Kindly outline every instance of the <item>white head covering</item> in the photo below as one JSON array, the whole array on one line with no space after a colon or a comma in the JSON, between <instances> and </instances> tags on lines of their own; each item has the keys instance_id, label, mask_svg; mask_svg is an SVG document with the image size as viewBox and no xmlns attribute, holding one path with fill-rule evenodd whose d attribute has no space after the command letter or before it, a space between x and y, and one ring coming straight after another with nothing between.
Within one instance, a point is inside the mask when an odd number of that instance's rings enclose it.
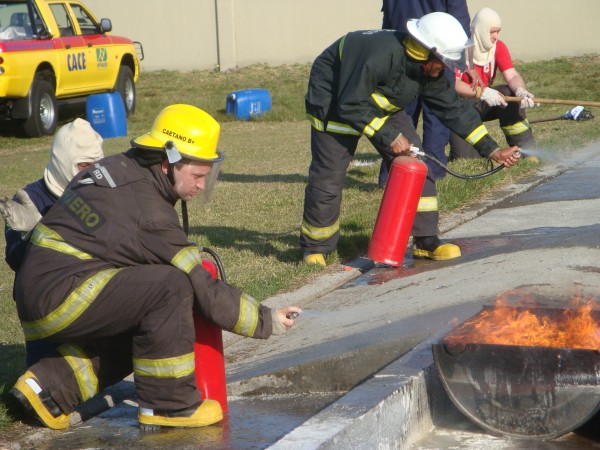
<instances>
[{"instance_id":1,"label":"white head covering","mask_svg":"<svg viewBox=\"0 0 600 450\"><path fill-rule=\"evenodd\" d=\"M58 130L52 144L50 154L50 160L44 172L45 184L54 195L60 197L69 182L78 172L77 163L94 162L103 157L102 143L103 139L91 126L86 120L78 118L74 121L65 125Z\"/></svg>"},{"instance_id":2,"label":"white head covering","mask_svg":"<svg viewBox=\"0 0 600 450\"><path fill-rule=\"evenodd\" d=\"M495 11L488 7L485 7L476 14L471 23L471 33L474 44L473 56L473 60L476 65L483 66L490 62L494 61L496 45L491 43L490 36L490 29L496 27L501 28L502 24L500 16Z\"/></svg>"}]
</instances>

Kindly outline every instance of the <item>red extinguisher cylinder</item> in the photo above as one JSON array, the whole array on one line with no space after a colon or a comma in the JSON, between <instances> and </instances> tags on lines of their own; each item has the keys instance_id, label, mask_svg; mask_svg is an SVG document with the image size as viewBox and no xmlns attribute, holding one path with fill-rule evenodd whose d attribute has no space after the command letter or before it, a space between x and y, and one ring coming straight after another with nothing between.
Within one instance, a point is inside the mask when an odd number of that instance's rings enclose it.
<instances>
[{"instance_id":1,"label":"red extinguisher cylinder","mask_svg":"<svg viewBox=\"0 0 600 450\"><path fill-rule=\"evenodd\" d=\"M225 368L222 333L220 328L199 315L194 314L195 338L194 350L195 358L195 372L197 385L203 399L211 399L219 402L224 413L228 412ZM202 266L216 279L218 276L218 271L216 265L210 260L206 259L202 259Z\"/></svg>"},{"instance_id":2,"label":"red extinguisher cylinder","mask_svg":"<svg viewBox=\"0 0 600 450\"><path fill-rule=\"evenodd\" d=\"M415 157L399 156L393 160L372 235L368 250L368 257L374 261L393 266L401 266L411 232L427 173L427 166Z\"/></svg>"}]
</instances>

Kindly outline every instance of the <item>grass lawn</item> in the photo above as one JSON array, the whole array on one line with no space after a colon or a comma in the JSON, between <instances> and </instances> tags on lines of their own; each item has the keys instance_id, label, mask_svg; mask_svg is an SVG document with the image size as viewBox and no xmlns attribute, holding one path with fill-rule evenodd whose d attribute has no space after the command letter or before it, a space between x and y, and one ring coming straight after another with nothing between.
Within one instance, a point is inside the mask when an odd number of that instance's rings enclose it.
<instances>
[{"instance_id":1,"label":"grass lawn","mask_svg":"<svg viewBox=\"0 0 600 450\"><path fill-rule=\"evenodd\" d=\"M197 71L184 73L163 71L142 73L137 86L137 110L128 122L128 136L104 140L105 154L112 154L129 149L129 140L149 130L156 115L163 107L173 103L189 103L205 109L222 124L220 147L225 157L220 180L207 207L190 204L190 239L214 249L222 259L230 282L260 300L281 292L299 287L325 272L340 270L337 264L321 269L299 264L301 256L298 241L307 171L310 160L309 125L304 118L303 101L310 65L296 65L273 67L258 65L228 72ZM383 191L376 187L380 159L364 138L347 176L341 219L342 235L338 249L337 261L344 262L365 254ZM540 97L600 101L600 93L596 86L600 73L600 54L583 57L558 59L517 65L532 92ZM12 273L6 264L0 264L0 350L3 362L0 366L0 431L0 440L9 433L15 417L7 392L24 369L23 337L12 298ZM6 132L0 136L0 181L0 195L11 196L16 189L40 177L47 161L51 138L22 139ZM499 187L537 170L538 165L524 163L482 180L466 181L448 177L439 183L439 202L442 214L447 214L488 194ZM585 122L562 120L534 124L534 133L540 145L540 159L548 161L600 138L600 128L595 119ZM264 88L270 91L273 103L272 111L265 116L241 123L225 113L225 98L230 91L249 88ZM564 113L573 106L543 105L530 110L529 117L549 117ZM451 166L454 170L465 173L477 173L485 170L485 160L464 162ZM487 127L498 142L505 142L496 124L492 123ZM62 119L72 120L73 114Z\"/></svg>"}]
</instances>

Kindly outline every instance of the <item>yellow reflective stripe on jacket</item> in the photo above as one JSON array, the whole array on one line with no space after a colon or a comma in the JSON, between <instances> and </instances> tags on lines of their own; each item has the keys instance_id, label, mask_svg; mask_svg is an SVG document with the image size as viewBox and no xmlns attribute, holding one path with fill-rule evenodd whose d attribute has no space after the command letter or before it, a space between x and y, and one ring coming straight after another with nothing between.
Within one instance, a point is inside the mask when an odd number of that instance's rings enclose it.
<instances>
[{"instance_id":1,"label":"yellow reflective stripe on jacket","mask_svg":"<svg viewBox=\"0 0 600 450\"><path fill-rule=\"evenodd\" d=\"M346 36L346 35L341 38L338 46L339 56L340 62L342 59L342 53L345 40Z\"/></svg>"},{"instance_id":2,"label":"yellow reflective stripe on jacket","mask_svg":"<svg viewBox=\"0 0 600 450\"><path fill-rule=\"evenodd\" d=\"M438 206L437 197L421 197L418 204L417 211L418 212L429 212L436 211L438 210Z\"/></svg>"},{"instance_id":3,"label":"yellow reflective stripe on jacket","mask_svg":"<svg viewBox=\"0 0 600 450\"><path fill-rule=\"evenodd\" d=\"M44 338L53 335L67 327L86 311L107 284L121 269L109 269L98 272L86 279L81 285L71 292L63 303L51 313L43 318L32 322L22 322L22 325L26 340L31 340Z\"/></svg>"},{"instance_id":4,"label":"yellow reflective stripe on jacket","mask_svg":"<svg viewBox=\"0 0 600 450\"><path fill-rule=\"evenodd\" d=\"M367 125L363 131L363 134L371 138L374 134L376 132L382 127L389 116L386 116L382 118L375 118Z\"/></svg>"},{"instance_id":5,"label":"yellow reflective stripe on jacket","mask_svg":"<svg viewBox=\"0 0 600 450\"><path fill-rule=\"evenodd\" d=\"M233 330L234 333L245 336L254 336L258 322L259 306L259 302L250 296L242 292L240 299L240 310L238 320Z\"/></svg>"},{"instance_id":6,"label":"yellow reflective stripe on jacket","mask_svg":"<svg viewBox=\"0 0 600 450\"><path fill-rule=\"evenodd\" d=\"M304 219L302 222L301 233L305 235L314 240L323 240L329 238L339 231L340 227L340 222L339 217L334 224L330 226L326 227L319 227L313 226L308 223Z\"/></svg>"},{"instance_id":7,"label":"yellow reflective stripe on jacket","mask_svg":"<svg viewBox=\"0 0 600 450\"><path fill-rule=\"evenodd\" d=\"M360 133L350 126L346 124L338 122L329 121L326 127L326 131L329 132L341 134L356 135L360 135Z\"/></svg>"},{"instance_id":8,"label":"yellow reflective stripe on jacket","mask_svg":"<svg viewBox=\"0 0 600 450\"><path fill-rule=\"evenodd\" d=\"M511 125L501 127L505 135L509 135L512 136L520 134L529 130L530 129L528 120L526 119L523 121L521 121Z\"/></svg>"},{"instance_id":9,"label":"yellow reflective stripe on jacket","mask_svg":"<svg viewBox=\"0 0 600 450\"><path fill-rule=\"evenodd\" d=\"M306 114L307 117L312 127L319 131L325 131L325 127L323 121L320 120L313 116L309 114Z\"/></svg>"},{"instance_id":10,"label":"yellow reflective stripe on jacket","mask_svg":"<svg viewBox=\"0 0 600 450\"><path fill-rule=\"evenodd\" d=\"M382 94L378 92L374 92L371 96L380 108L387 112L393 113L399 111L401 108L390 103L388 99Z\"/></svg>"},{"instance_id":11,"label":"yellow reflective stripe on jacket","mask_svg":"<svg viewBox=\"0 0 600 450\"><path fill-rule=\"evenodd\" d=\"M151 358L133 358L134 376L143 376L155 378L181 378L194 373L195 365L194 352L179 356L166 358L149 359Z\"/></svg>"},{"instance_id":12,"label":"yellow reflective stripe on jacket","mask_svg":"<svg viewBox=\"0 0 600 450\"><path fill-rule=\"evenodd\" d=\"M478 127L465 138L467 139L465 139L469 144L474 145L481 140L484 136L488 134L488 131L484 125L483 124Z\"/></svg>"},{"instance_id":13,"label":"yellow reflective stripe on jacket","mask_svg":"<svg viewBox=\"0 0 600 450\"><path fill-rule=\"evenodd\" d=\"M202 263L201 257L197 247L186 247L178 252L171 261L171 264L185 273L189 274L195 266L203 264Z\"/></svg>"},{"instance_id":14,"label":"yellow reflective stripe on jacket","mask_svg":"<svg viewBox=\"0 0 600 450\"><path fill-rule=\"evenodd\" d=\"M54 250L62 253L71 255L83 260L92 259L92 256L65 242L61 236L43 224L38 223L34 229L31 238L31 242L36 245L42 247Z\"/></svg>"},{"instance_id":15,"label":"yellow reflective stripe on jacket","mask_svg":"<svg viewBox=\"0 0 600 450\"><path fill-rule=\"evenodd\" d=\"M92 397L98 393L98 379L93 369L92 362L85 352L78 345L62 344L57 350L63 357L72 369L81 394L84 401Z\"/></svg>"}]
</instances>

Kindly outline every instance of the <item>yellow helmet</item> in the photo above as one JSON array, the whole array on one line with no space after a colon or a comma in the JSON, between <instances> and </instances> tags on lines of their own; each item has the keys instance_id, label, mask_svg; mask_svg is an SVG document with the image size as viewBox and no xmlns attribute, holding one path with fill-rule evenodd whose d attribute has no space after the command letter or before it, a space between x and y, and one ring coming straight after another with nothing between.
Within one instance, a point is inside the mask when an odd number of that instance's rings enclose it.
<instances>
[{"instance_id":1,"label":"yellow helmet","mask_svg":"<svg viewBox=\"0 0 600 450\"><path fill-rule=\"evenodd\" d=\"M138 148L150 150L166 150L170 162L175 162L183 157L194 160L199 160L211 162L217 162L223 160L223 155L218 151L217 146L220 133L220 126L214 118L204 111L194 106L183 104L175 104L166 107L158 114L149 132L132 140L132 145Z\"/></svg>"}]
</instances>

